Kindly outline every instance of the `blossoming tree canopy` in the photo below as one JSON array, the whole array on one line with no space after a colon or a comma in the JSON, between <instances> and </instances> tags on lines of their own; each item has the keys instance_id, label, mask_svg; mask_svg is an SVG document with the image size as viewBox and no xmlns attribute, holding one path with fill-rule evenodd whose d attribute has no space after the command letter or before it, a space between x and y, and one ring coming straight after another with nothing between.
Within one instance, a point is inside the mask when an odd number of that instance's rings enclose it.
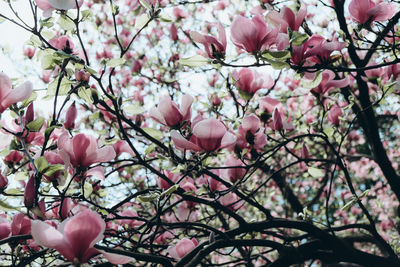
<instances>
[{"instance_id":1,"label":"blossoming tree canopy","mask_svg":"<svg viewBox=\"0 0 400 267\"><path fill-rule=\"evenodd\" d=\"M107 266L111 265L150 266L400 266L399 217L400 183L399 158L400 102L400 5L398 1L350 0L255 1L93 0L27 0L0 2L0 26L24 32L31 37L12 50L1 47L12 64L0 63L0 170L0 262L8 266ZM3 43L11 43L13 36L8 36Z\"/></svg>"}]
</instances>

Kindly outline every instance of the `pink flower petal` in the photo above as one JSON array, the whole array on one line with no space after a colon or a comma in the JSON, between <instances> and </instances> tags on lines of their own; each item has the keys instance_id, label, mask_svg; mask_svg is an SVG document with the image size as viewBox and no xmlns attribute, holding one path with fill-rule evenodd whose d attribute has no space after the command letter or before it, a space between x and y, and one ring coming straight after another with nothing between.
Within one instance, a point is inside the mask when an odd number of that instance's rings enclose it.
<instances>
[{"instance_id":1,"label":"pink flower petal","mask_svg":"<svg viewBox=\"0 0 400 267\"><path fill-rule=\"evenodd\" d=\"M197 151L202 151L202 148L201 148L195 144L185 139L178 131L174 130L172 130L170 134L173 141L176 147L181 150L188 149L186 150Z\"/></svg>"}]
</instances>

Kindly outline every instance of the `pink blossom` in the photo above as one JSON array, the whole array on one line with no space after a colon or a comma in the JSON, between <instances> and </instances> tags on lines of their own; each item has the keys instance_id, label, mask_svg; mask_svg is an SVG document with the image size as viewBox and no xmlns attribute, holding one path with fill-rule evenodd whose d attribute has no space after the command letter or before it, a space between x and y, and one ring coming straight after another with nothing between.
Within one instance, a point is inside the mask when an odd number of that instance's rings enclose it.
<instances>
[{"instance_id":1,"label":"pink blossom","mask_svg":"<svg viewBox=\"0 0 400 267\"><path fill-rule=\"evenodd\" d=\"M242 91L247 93L251 95L253 95L259 90L263 88L268 88L272 87L274 83L273 79L269 76L263 76L256 71L248 68L242 68L238 73L235 69L232 74L233 77L236 81L235 86L236 86Z\"/></svg>"},{"instance_id":2,"label":"pink blossom","mask_svg":"<svg viewBox=\"0 0 400 267\"><path fill-rule=\"evenodd\" d=\"M219 198L219 202L223 205L232 210L236 210L239 209L242 204L238 197L235 193L231 192L230 192Z\"/></svg>"},{"instance_id":3,"label":"pink blossom","mask_svg":"<svg viewBox=\"0 0 400 267\"><path fill-rule=\"evenodd\" d=\"M104 220L95 212L88 210L86 210L74 216L63 221L57 229L44 222L37 220L32 221L32 236L36 243L42 246L54 249L58 251L62 255L70 262L87 263L90 258L101 253L113 264L125 264L131 261L131 258L123 256L118 256L114 254L105 253L99 250L94 248L94 245L104 238L103 234L106 226Z\"/></svg>"},{"instance_id":4,"label":"pink blossom","mask_svg":"<svg viewBox=\"0 0 400 267\"><path fill-rule=\"evenodd\" d=\"M234 167L236 168L223 169L222 172L222 177L227 178L233 183L243 178L246 173L246 169L245 166L241 160L235 158L231 155L229 155L226 160L225 162L225 166L228 167Z\"/></svg>"},{"instance_id":5,"label":"pink blossom","mask_svg":"<svg viewBox=\"0 0 400 267\"><path fill-rule=\"evenodd\" d=\"M58 38L56 37L50 40L49 43L56 48L65 52L66 53L72 53L74 49L74 44L70 38L64 35Z\"/></svg>"},{"instance_id":6,"label":"pink blossom","mask_svg":"<svg viewBox=\"0 0 400 267\"><path fill-rule=\"evenodd\" d=\"M206 35L203 35L197 32L193 31L189 32L192 39L196 42L201 43L204 47L209 58L222 58L226 55L225 54L227 43L225 30L222 25L221 23L217 23L217 28L219 36L219 40L218 40L214 37Z\"/></svg>"},{"instance_id":7,"label":"pink blossom","mask_svg":"<svg viewBox=\"0 0 400 267\"><path fill-rule=\"evenodd\" d=\"M307 43L308 48L304 55L307 58L311 61L318 64L322 64L326 62L330 63L331 61L330 57L331 57L332 52L337 51L341 51L345 46L346 48L346 43L344 42L339 42L335 41L329 42L326 39L318 37L320 38L309 39Z\"/></svg>"},{"instance_id":8,"label":"pink blossom","mask_svg":"<svg viewBox=\"0 0 400 267\"><path fill-rule=\"evenodd\" d=\"M77 110L74 102L68 109L66 115L65 124L64 122L64 127L69 130L74 129L75 127L75 122L77 115Z\"/></svg>"},{"instance_id":9,"label":"pink blossom","mask_svg":"<svg viewBox=\"0 0 400 267\"><path fill-rule=\"evenodd\" d=\"M13 236L18 235L22 235L31 234L31 222L29 218L24 214L23 213L19 213L15 215L14 215L12 220L11 227L11 231Z\"/></svg>"},{"instance_id":10,"label":"pink blossom","mask_svg":"<svg viewBox=\"0 0 400 267\"><path fill-rule=\"evenodd\" d=\"M171 247L173 246L168 247L168 251L169 255L176 259L180 259L182 258L191 251L198 245L198 241L194 238L193 237L190 241L188 238L182 238L175 246Z\"/></svg>"},{"instance_id":11,"label":"pink blossom","mask_svg":"<svg viewBox=\"0 0 400 267\"><path fill-rule=\"evenodd\" d=\"M294 129L296 127L292 124L291 124L289 119L286 121L283 120L283 116L276 106L275 108L272 116L272 123L269 124L270 128L276 131L287 130L289 131Z\"/></svg>"},{"instance_id":12,"label":"pink blossom","mask_svg":"<svg viewBox=\"0 0 400 267\"><path fill-rule=\"evenodd\" d=\"M30 59L32 59L35 53L35 48L33 47L25 47L23 51L25 56L29 58Z\"/></svg>"},{"instance_id":13,"label":"pink blossom","mask_svg":"<svg viewBox=\"0 0 400 267\"><path fill-rule=\"evenodd\" d=\"M0 240L7 238L11 235L11 225L8 219L7 219L3 213L4 217L2 216L0 216Z\"/></svg>"},{"instance_id":14,"label":"pink blossom","mask_svg":"<svg viewBox=\"0 0 400 267\"><path fill-rule=\"evenodd\" d=\"M26 82L20 85L13 89L12 88L11 80L4 74L0 72L0 113L4 112L9 106L18 102L22 101L26 99L31 95L33 88L33 86L31 82Z\"/></svg>"},{"instance_id":15,"label":"pink blossom","mask_svg":"<svg viewBox=\"0 0 400 267\"><path fill-rule=\"evenodd\" d=\"M306 59L309 59L310 63L316 63L318 64L326 62L331 63L331 56L332 52L342 50L346 45L346 43L333 41L334 42L329 42L323 37L319 35L314 34L304 43L300 46L293 46L292 53L291 62L296 65L303 65Z\"/></svg>"},{"instance_id":16,"label":"pink blossom","mask_svg":"<svg viewBox=\"0 0 400 267\"><path fill-rule=\"evenodd\" d=\"M233 20L231 27L231 39L234 44L239 48L243 49L250 53L262 50L265 46L274 44L278 35L278 28L268 28L263 18L259 15L257 15L250 20L244 17L239 15Z\"/></svg>"},{"instance_id":17,"label":"pink blossom","mask_svg":"<svg viewBox=\"0 0 400 267\"><path fill-rule=\"evenodd\" d=\"M177 183L178 179L179 181L180 175L178 174L172 173L171 171L167 170L166 172L165 170L165 174L173 183ZM157 180L157 185L162 189L167 189L171 187L171 186L167 181L160 177Z\"/></svg>"},{"instance_id":18,"label":"pink blossom","mask_svg":"<svg viewBox=\"0 0 400 267\"><path fill-rule=\"evenodd\" d=\"M161 97L157 108L152 108L150 111L150 116L155 120L164 125L172 127L177 126L181 123L185 121L190 120L191 114L191 106L194 98L189 95L184 95L181 100L181 104L180 108L173 102L169 96L165 96Z\"/></svg>"},{"instance_id":19,"label":"pink blossom","mask_svg":"<svg viewBox=\"0 0 400 267\"><path fill-rule=\"evenodd\" d=\"M349 78L347 77L343 79L337 80L335 80L335 74L333 71L329 70L325 70L322 74L322 80L318 86L312 89L312 93L313 92L317 94L323 94L327 93L333 89L336 88L341 88L345 87L349 85Z\"/></svg>"},{"instance_id":20,"label":"pink blossom","mask_svg":"<svg viewBox=\"0 0 400 267\"><path fill-rule=\"evenodd\" d=\"M115 151L117 156L118 156L124 152L130 154L130 155L134 155L134 151L132 149L129 145L127 141L123 140L118 140L114 145L113 143L113 147Z\"/></svg>"},{"instance_id":21,"label":"pink blossom","mask_svg":"<svg viewBox=\"0 0 400 267\"><path fill-rule=\"evenodd\" d=\"M51 173L48 174L49 176L43 174L43 176L47 182L52 182L57 181L59 185L64 185L65 181L64 172L63 170L59 170L54 173L50 174ZM65 163L64 162L58 153L57 153L53 151L45 151L44 154L44 156L48 163L52 164L53 165L59 164L63 165Z\"/></svg>"},{"instance_id":22,"label":"pink blossom","mask_svg":"<svg viewBox=\"0 0 400 267\"><path fill-rule=\"evenodd\" d=\"M117 214L121 217L128 217L123 219L118 219L117 222L119 225L123 226L127 225L129 228L133 228L142 225L144 222L133 218L138 217L138 214L131 210L127 209Z\"/></svg>"},{"instance_id":23,"label":"pink blossom","mask_svg":"<svg viewBox=\"0 0 400 267\"><path fill-rule=\"evenodd\" d=\"M43 10L43 15L46 17L50 17L52 12L53 11L57 9L60 10L68 10L74 8L76 8L76 4L75 0L35 0L36 5L42 10ZM81 1L78 1L78 5L81 6L83 2L83 0L79 0Z\"/></svg>"},{"instance_id":24,"label":"pink blossom","mask_svg":"<svg viewBox=\"0 0 400 267\"><path fill-rule=\"evenodd\" d=\"M64 132L58 139L58 145L59 153L62 158L67 166L71 165L74 167L82 166L87 167L95 163L106 162L111 160L115 158L116 154L112 146L105 146L101 148L98 148L97 140L95 137L86 135L81 133L76 135L70 140L68 132Z\"/></svg>"},{"instance_id":25,"label":"pink blossom","mask_svg":"<svg viewBox=\"0 0 400 267\"><path fill-rule=\"evenodd\" d=\"M24 204L26 208L30 209L34 207L35 203L36 194L35 191L35 177L36 176L32 175L26 184L24 192Z\"/></svg>"},{"instance_id":26,"label":"pink blossom","mask_svg":"<svg viewBox=\"0 0 400 267\"><path fill-rule=\"evenodd\" d=\"M84 70L75 70L75 77L78 82L88 82L90 78L90 73Z\"/></svg>"},{"instance_id":27,"label":"pink blossom","mask_svg":"<svg viewBox=\"0 0 400 267\"><path fill-rule=\"evenodd\" d=\"M281 9L279 13L276 11L272 11L267 14L267 18L270 22L276 26L280 26L280 31L284 33L287 33L287 29L289 28L293 31L298 31L303 22L307 12L306 6L302 5L297 14L296 14L289 8L285 6Z\"/></svg>"},{"instance_id":28,"label":"pink blossom","mask_svg":"<svg viewBox=\"0 0 400 267\"><path fill-rule=\"evenodd\" d=\"M224 148L234 144L237 138L232 134L228 132L225 126L222 122L218 120L213 118L209 118L201 121L195 124L193 128L193 134L189 141L182 136L179 132L175 130L171 131L171 137L174 142L175 146L179 149L183 150L185 149L193 151L209 151L209 152Z\"/></svg>"},{"instance_id":29,"label":"pink blossom","mask_svg":"<svg viewBox=\"0 0 400 267\"><path fill-rule=\"evenodd\" d=\"M0 172L0 191L1 191L7 188L8 184L8 180L7 177L3 176Z\"/></svg>"},{"instance_id":30,"label":"pink blossom","mask_svg":"<svg viewBox=\"0 0 400 267\"><path fill-rule=\"evenodd\" d=\"M387 20L391 18L398 10L397 6L393 3L383 2L376 4L371 0L352 0L349 5L349 10L351 17L354 21L358 23L363 24L369 23L370 24L375 21L379 21L382 22Z\"/></svg>"},{"instance_id":31,"label":"pink blossom","mask_svg":"<svg viewBox=\"0 0 400 267\"><path fill-rule=\"evenodd\" d=\"M272 113L275 107L279 107L278 108L280 111L282 109L282 105L280 101L277 100L267 96L259 99L259 106L261 110L268 113Z\"/></svg>"},{"instance_id":32,"label":"pink blossom","mask_svg":"<svg viewBox=\"0 0 400 267\"><path fill-rule=\"evenodd\" d=\"M327 118L327 120L333 124L333 125L338 126L340 122L339 117L343 115L342 109L337 105L335 105L337 104L333 105L329 111Z\"/></svg>"},{"instance_id":33,"label":"pink blossom","mask_svg":"<svg viewBox=\"0 0 400 267\"><path fill-rule=\"evenodd\" d=\"M256 149L260 149L264 147L267 142L266 136L264 133L264 128L260 128L260 120L254 113L249 115L245 115L241 124L238 129L238 136L237 145L242 149L248 146L253 147Z\"/></svg>"},{"instance_id":34,"label":"pink blossom","mask_svg":"<svg viewBox=\"0 0 400 267\"><path fill-rule=\"evenodd\" d=\"M178 34L178 30L176 26L174 26L176 25L172 23L170 27L170 36L173 41L177 41L179 39Z\"/></svg>"}]
</instances>

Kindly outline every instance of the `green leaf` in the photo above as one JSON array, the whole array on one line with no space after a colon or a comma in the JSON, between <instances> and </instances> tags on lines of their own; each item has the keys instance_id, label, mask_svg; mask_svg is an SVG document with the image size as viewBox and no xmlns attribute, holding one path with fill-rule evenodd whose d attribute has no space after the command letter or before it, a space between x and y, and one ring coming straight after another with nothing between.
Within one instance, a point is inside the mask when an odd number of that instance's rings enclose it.
<instances>
[{"instance_id":1,"label":"green leaf","mask_svg":"<svg viewBox=\"0 0 400 267\"><path fill-rule=\"evenodd\" d=\"M61 15L58 20L58 24L59 24L61 28L67 31L73 31L75 29L75 25L73 21L64 15Z\"/></svg>"},{"instance_id":2,"label":"green leaf","mask_svg":"<svg viewBox=\"0 0 400 267\"><path fill-rule=\"evenodd\" d=\"M164 136L162 132L156 129L152 128L143 128L144 131L149 135L154 138L160 140L161 138L162 140Z\"/></svg>"},{"instance_id":3,"label":"green leaf","mask_svg":"<svg viewBox=\"0 0 400 267\"><path fill-rule=\"evenodd\" d=\"M179 64L191 67L200 67L206 65L209 61L208 59L200 55L195 55L187 58L183 58L179 60Z\"/></svg>"},{"instance_id":4,"label":"green leaf","mask_svg":"<svg viewBox=\"0 0 400 267\"><path fill-rule=\"evenodd\" d=\"M150 202L155 200L159 198L160 196L160 194L158 193L151 193L149 194L143 195L139 195L136 199L140 202Z\"/></svg>"},{"instance_id":5,"label":"green leaf","mask_svg":"<svg viewBox=\"0 0 400 267\"><path fill-rule=\"evenodd\" d=\"M139 0L140 4L145 8L149 10L151 9L151 7L149 3L145 0Z\"/></svg>"},{"instance_id":6,"label":"green leaf","mask_svg":"<svg viewBox=\"0 0 400 267\"><path fill-rule=\"evenodd\" d=\"M28 98L23 101L22 101L21 105L22 103L22 106L26 107L30 105L29 104L37 99L37 94L34 90L31 95L28 97L30 98Z\"/></svg>"},{"instance_id":7,"label":"green leaf","mask_svg":"<svg viewBox=\"0 0 400 267\"><path fill-rule=\"evenodd\" d=\"M241 90L242 89L238 89L239 96L243 99L245 100L249 100L254 96L251 94L246 92Z\"/></svg>"},{"instance_id":8,"label":"green leaf","mask_svg":"<svg viewBox=\"0 0 400 267\"><path fill-rule=\"evenodd\" d=\"M308 167L308 173L314 178L318 178L324 176L324 174L323 170L316 168L312 167Z\"/></svg>"},{"instance_id":9,"label":"green leaf","mask_svg":"<svg viewBox=\"0 0 400 267\"><path fill-rule=\"evenodd\" d=\"M55 164L57 165L50 165L46 170L44 174L44 175L49 176L51 176L55 174L60 171L63 171L65 169L64 165L60 164Z\"/></svg>"},{"instance_id":10,"label":"green leaf","mask_svg":"<svg viewBox=\"0 0 400 267\"><path fill-rule=\"evenodd\" d=\"M302 34L296 31L293 31L291 37L290 43L295 46L299 46L303 44L304 42L308 40L308 35L306 34Z\"/></svg>"},{"instance_id":11,"label":"green leaf","mask_svg":"<svg viewBox=\"0 0 400 267\"><path fill-rule=\"evenodd\" d=\"M40 21L40 26L43 27L51 28L54 24L53 19L54 21L53 17L48 17L50 18L42 19Z\"/></svg>"},{"instance_id":12,"label":"green leaf","mask_svg":"<svg viewBox=\"0 0 400 267\"><path fill-rule=\"evenodd\" d=\"M369 194L370 190L369 188L368 190L364 191L359 197L360 199L365 197Z\"/></svg>"},{"instance_id":13,"label":"green leaf","mask_svg":"<svg viewBox=\"0 0 400 267\"><path fill-rule=\"evenodd\" d=\"M113 68L114 68L121 65L125 63L126 60L123 58L116 58L112 59L107 62L107 66Z\"/></svg>"},{"instance_id":14,"label":"green leaf","mask_svg":"<svg viewBox=\"0 0 400 267\"><path fill-rule=\"evenodd\" d=\"M136 19L134 27L137 29L139 29L143 28L145 24L149 21L149 18L147 14L145 13L141 15L137 18Z\"/></svg>"},{"instance_id":15,"label":"green leaf","mask_svg":"<svg viewBox=\"0 0 400 267\"><path fill-rule=\"evenodd\" d=\"M290 51L265 51L262 55L265 59L272 60L283 61L287 59L291 58L291 54Z\"/></svg>"},{"instance_id":16,"label":"green leaf","mask_svg":"<svg viewBox=\"0 0 400 267\"><path fill-rule=\"evenodd\" d=\"M290 65L287 63L283 61L274 60L266 59L265 59L271 66L271 67L275 69L275 70L288 69L290 68Z\"/></svg>"},{"instance_id":17,"label":"green leaf","mask_svg":"<svg viewBox=\"0 0 400 267\"><path fill-rule=\"evenodd\" d=\"M5 211L16 211L14 210L20 211L20 208L18 207L14 207L5 202L1 200L0 201L0 210Z\"/></svg>"},{"instance_id":18,"label":"green leaf","mask_svg":"<svg viewBox=\"0 0 400 267\"><path fill-rule=\"evenodd\" d=\"M84 196L86 199L89 198L89 197L92 193L93 192L93 188L91 184L87 182L85 182L84 187Z\"/></svg>"},{"instance_id":19,"label":"green leaf","mask_svg":"<svg viewBox=\"0 0 400 267\"><path fill-rule=\"evenodd\" d=\"M78 96L82 99L87 103L89 104L89 105L93 103L92 93L91 89L86 89L82 87L78 91Z\"/></svg>"},{"instance_id":20,"label":"green leaf","mask_svg":"<svg viewBox=\"0 0 400 267\"><path fill-rule=\"evenodd\" d=\"M156 146L153 144L147 147L144 154L147 155L151 154L155 149Z\"/></svg>"},{"instance_id":21,"label":"green leaf","mask_svg":"<svg viewBox=\"0 0 400 267\"><path fill-rule=\"evenodd\" d=\"M98 74L96 73L98 72L93 69L87 66L85 66L86 71L87 71L91 74L93 75Z\"/></svg>"},{"instance_id":22,"label":"green leaf","mask_svg":"<svg viewBox=\"0 0 400 267\"><path fill-rule=\"evenodd\" d=\"M347 210L353 206L357 202L356 199L352 198L348 203L344 205L341 209L343 211Z\"/></svg>"},{"instance_id":23,"label":"green leaf","mask_svg":"<svg viewBox=\"0 0 400 267\"><path fill-rule=\"evenodd\" d=\"M41 32L42 36L46 39L49 40L53 39L56 35L53 31L49 30L45 30Z\"/></svg>"},{"instance_id":24,"label":"green leaf","mask_svg":"<svg viewBox=\"0 0 400 267\"><path fill-rule=\"evenodd\" d=\"M39 132L43 125L45 120L44 119L43 117L40 117L31 122L26 125L26 128L32 132Z\"/></svg>"},{"instance_id":25,"label":"green leaf","mask_svg":"<svg viewBox=\"0 0 400 267\"><path fill-rule=\"evenodd\" d=\"M49 165L49 164L46 159L42 156L37 158L34 160L35 165L40 172L43 172Z\"/></svg>"},{"instance_id":26,"label":"green leaf","mask_svg":"<svg viewBox=\"0 0 400 267\"><path fill-rule=\"evenodd\" d=\"M76 82L72 81L69 80L65 77L64 76L60 84L60 86L58 91L58 95L66 95L71 89L71 85L75 83ZM49 84L48 89L46 93L47 96L55 96L57 92L57 89L59 77L56 78L56 79Z\"/></svg>"},{"instance_id":27,"label":"green leaf","mask_svg":"<svg viewBox=\"0 0 400 267\"><path fill-rule=\"evenodd\" d=\"M29 45L33 45L31 46L37 47L41 46L42 43L41 42L39 37L35 35L31 35L31 36L28 42L26 43Z\"/></svg>"},{"instance_id":28,"label":"green leaf","mask_svg":"<svg viewBox=\"0 0 400 267\"><path fill-rule=\"evenodd\" d=\"M15 188L9 188L11 189L7 189L6 192L7 194L18 195L24 194L24 192L22 192L19 190Z\"/></svg>"},{"instance_id":29,"label":"green leaf","mask_svg":"<svg viewBox=\"0 0 400 267\"><path fill-rule=\"evenodd\" d=\"M129 115L136 115L141 114L145 111L143 107L137 104L131 104L123 107L123 111L127 113Z\"/></svg>"},{"instance_id":30,"label":"green leaf","mask_svg":"<svg viewBox=\"0 0 400 267\"><path fill-rule=\"evenodd\" d=\"M318 71L315 76L314 78L315 79L311 81L306 79L302 79L300 83L300 85L304 88L308 89L312 89L316 87L321 83L322 79L322 72L320 71Z\"/></svg>"},{"instance_id":31,"label":"green leaf","mask_svg":"<svg viewBox=\"0 0 400 267\"><path fill-rule=\"evenodd\" d=\"M89 10L83 10L82 12L81 10L82 20L92 19L91 18L93 17L93 13Z\"/></svg>"},{"instance_id":32,"label":"green leaf","mask_svg":"<svg viewBox=\"0 0 400 267\"><path fill-rule=\"evenodd\" d=\"M180 186L177 184L176 184L172 186L166 190L161 193L161 197L163 196L167 196L171 194L177 190Z\"/></svg>"},{"instance_id":33,"label":"green leaf","mask_svg":"<svg viewBox=\"0 0 400 267\"><path fill-rule=\"evenodd\" d=\"M173 22L173 18L166 13L165 12L161 12L160 16L159 14L159 18L162 22L166 22L168 23Z\"/></svg>"}]
</instances>

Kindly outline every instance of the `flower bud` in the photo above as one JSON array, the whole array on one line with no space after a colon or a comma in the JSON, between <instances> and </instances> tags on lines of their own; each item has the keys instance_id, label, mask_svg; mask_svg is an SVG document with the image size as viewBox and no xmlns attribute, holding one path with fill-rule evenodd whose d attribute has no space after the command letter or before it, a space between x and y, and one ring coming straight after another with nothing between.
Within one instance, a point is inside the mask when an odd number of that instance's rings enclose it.
<instances>
[{"instance_id":1,"label":"flower bud","mask_svg":"<svg viewBox=\"0 0 400 267\"><path fill-rule=\"evenodd\" d=\"M69 130L73 129L75 126L75 122L77 115L77 110L74 102L69 108L66 114L66 119L64 125L65 128Z\"/></svg>"},{"instance_id":2,"label":"flower bud","mask_svg":"<svg viewBox=\"0 0 400 267\"><path fill-rule=\"evenodd\" d=\"M33 121L34 119L34 107L32 102L28 107L25 114L25 123L28 124L28 123Z\"/></svg>"},{"instance_id":3,"label":"flower bud","mask_svg":"<svg viewBox=\"0 0 400 267\"><path fill-rule=\"evenodd\" d=\"M24 195L24 204L26 208L30 209L34 207L35 203L35 177L32 175L29 179L26 185Z\"/></svg>"},{"instance_id":4,"label":"flower bud","mask_svg":"<svg viewBox=\"0 0 400 267\"><path fill-rule=\"evenodd\" d=\"M1 191L7 188L8 184L8 179L6 177L1 174L0 175L0 191Z\"/></svg>"}]
</instances>

